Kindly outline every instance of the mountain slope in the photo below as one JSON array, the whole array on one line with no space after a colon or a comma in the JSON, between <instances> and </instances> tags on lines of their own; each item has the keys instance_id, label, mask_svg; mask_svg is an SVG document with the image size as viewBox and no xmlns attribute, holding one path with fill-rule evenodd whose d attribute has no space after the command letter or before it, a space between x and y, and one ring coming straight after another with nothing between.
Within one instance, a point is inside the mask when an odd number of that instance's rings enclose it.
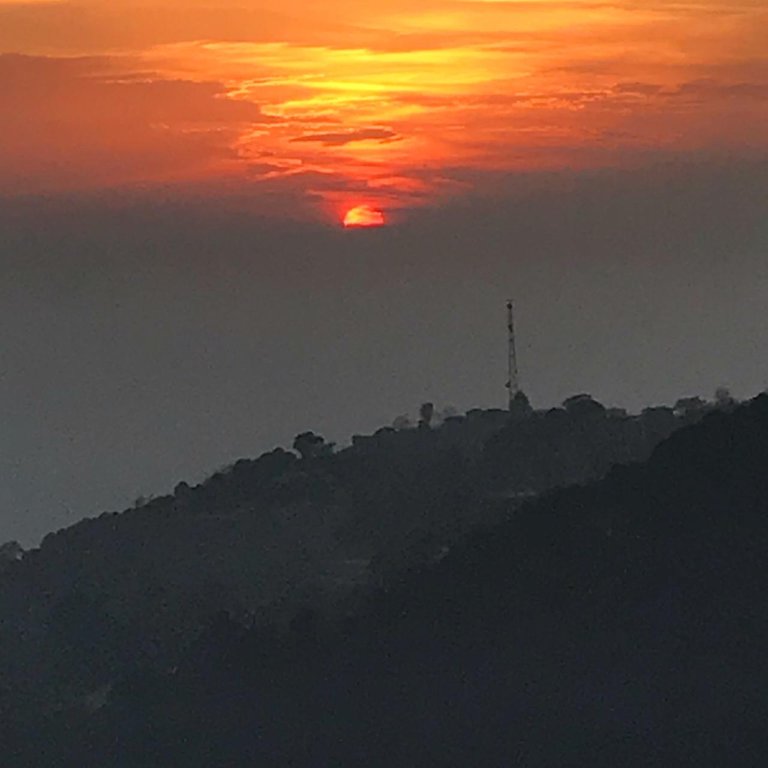
<instances>
[{"instance_id":1,"label":"mountain slope","mask_svg":"<svg viewBox=\"0 0 768 768\"><path fill-rule=\"evenodd\" d=\"M693 416L659 408L637 417L613 414L584 395L570 400L566 408L534 413L527 404L520 413L475 410L433 428L379 430L375 435L354 437L352 447L335 453L311 432L296 440L303 457L279 449L252 460L242 460L194 488L180 482L172 496L159 498L120 514L107 513L46 537L39 550L5 559L0 575L0 643L12 661L0 673L1 686L26 700L38 700L39 707L66 707L112 683L134 666L171 667L211 616L221 609L243 619L286 623L307 604L337 613L361 585L379 582L389 574L439 556L473 526L505 517L509 498L524 498L554 486L597 478L616 462L644 459L658 442Z\"/></svg>"},{"instance_id":2,"label":"mountain slope","mask_svg":"<svg viewBox=\"0 0 768 768\"><path fill-rule=\"evenodd\" d=\"M768 755L764 724L768 711L768 664L764 651L768 633L768 472L768 397L763 396L730 415L714 414L659 446L646 464L614 469L606 479L585 487L559 490L510 513L512 518L468 536L440 561L391 582L346 627L326 627L309 616L288 631L246 630L222 616L172 675L140 676L118 691L89 722L79 745L69 745L72 766L88 754L104 765L211 766L239 765L376 766L522 765L527 766L764 765Z\"/></svg>"}]
</instances>

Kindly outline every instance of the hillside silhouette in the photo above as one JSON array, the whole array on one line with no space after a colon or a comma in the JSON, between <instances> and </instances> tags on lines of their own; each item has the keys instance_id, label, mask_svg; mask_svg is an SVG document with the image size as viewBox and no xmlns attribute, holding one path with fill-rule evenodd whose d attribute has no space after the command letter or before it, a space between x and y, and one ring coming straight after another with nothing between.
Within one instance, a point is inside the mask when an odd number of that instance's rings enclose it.
<instances>
[{"instance_id":1,"label":"hillside silhouette","mask_svg":"<svg viewBox=\"0 0 768 768\"><path fill-rule=\"evenodd\" d=\"M181 483L170 496L118 515L105 515L46 538L39 550L7 558L0 586L3 645L7 659L2 692L4 743L18 765L212 766L251 765L572 765L721 764L738 750L740 766L765 754L762 645L768 612L760 606L765 586L768 396L739 407L723 395L712 405L694 398L632 417L580 395L545 413L520 400L516 412L474 411L435 423L433 409L423 407L418 427L381 430L338 452L313 432L297 436L293 452L278 450L218 473L195 489Z\"/></svg>"}]
</instances>

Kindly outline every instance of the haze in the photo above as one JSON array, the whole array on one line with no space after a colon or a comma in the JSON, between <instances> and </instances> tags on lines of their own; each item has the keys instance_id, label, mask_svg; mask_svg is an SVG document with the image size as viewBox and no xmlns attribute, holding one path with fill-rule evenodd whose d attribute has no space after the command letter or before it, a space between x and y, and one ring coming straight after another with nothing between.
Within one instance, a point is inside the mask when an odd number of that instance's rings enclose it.
<instances>
[{"instance_id":1,"label":"haze","mask_svg":"<svg viewBox=\"0 0 768 768\"><path fill-rule=\"evenodd\" d=\"M768 131L768 13L762 0L657 2L366 2L289 0L221 6L174 2L0 2L0 298L0 538L33 543L48 530L201 477L233 459L285 444L306 428L338 440L383 425L427 399L464 408L504 403L504 300L513 294L518 304L523 385L536 405L554 404L578 390L632 409L729 384L737 395L753 395L768 383L764 308L768 303ZM386 228L342 230L345 213L359 206L384 212Z\"/></svg>"}]
</instances>

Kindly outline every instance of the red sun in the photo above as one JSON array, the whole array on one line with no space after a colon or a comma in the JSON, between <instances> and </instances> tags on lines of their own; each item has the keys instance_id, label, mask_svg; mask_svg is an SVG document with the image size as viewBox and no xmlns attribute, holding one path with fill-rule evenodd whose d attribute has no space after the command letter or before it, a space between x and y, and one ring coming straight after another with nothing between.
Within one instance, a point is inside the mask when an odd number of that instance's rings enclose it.
<instances>
[{"instance_id":1,"label":"red sun","mask_svg":"<svg viewBox=\"0 0 768 768\"><path fill-rule=\"evenodd\" d=\"M381 211L369 205L359 205L348 210L344 217L343 224L345 228L367 228L384 226L386 222L384 215Z\"/></svg>"}]
</instances>

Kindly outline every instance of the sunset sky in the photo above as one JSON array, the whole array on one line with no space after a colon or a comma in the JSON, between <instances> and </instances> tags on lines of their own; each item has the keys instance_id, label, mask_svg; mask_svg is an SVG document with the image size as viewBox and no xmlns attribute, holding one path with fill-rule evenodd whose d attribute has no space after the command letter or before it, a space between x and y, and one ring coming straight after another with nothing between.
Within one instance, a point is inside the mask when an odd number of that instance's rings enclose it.
<instances>
[{"instance_id":1,"label":"sunset sky","mask_svg":"<svg viewBox=\"0 0 768 768\"><path fill-rule=\"evenodd\" d=\"M170 0L0 1L0 543L13 537L31 545L49 530L206 476L230 461L284 445L309 428L343 444L356 432L373 431L427 401L464 410L505 404L506 300L517 301L521 383L537 407L549 407L580 391L631 410L729 386L737 396L749 397L768 386L768 7L765 0L381 0L275 0L223 3Z\"/></svg>"},{"instance_id":2,"label":"sunset sky","mask_svg":"<svg viewBox=\"0 0 768 768\"><path fill-rule=\"evenodd\" d=\"M339 220L350 206L369 205L399 214L489 187L499 172L636 166L670 154L765 151L768 139L768 15L765 0L529 0L524 2L484 0L326 0L271 0L225 4L170 0L137 3L127 0L0 1L0 86L4 109L0 126L0 194L13 195L156 185L179 185L178 194L247 191L254 208L271 214Z\"/></svg>"}]
</instances>

